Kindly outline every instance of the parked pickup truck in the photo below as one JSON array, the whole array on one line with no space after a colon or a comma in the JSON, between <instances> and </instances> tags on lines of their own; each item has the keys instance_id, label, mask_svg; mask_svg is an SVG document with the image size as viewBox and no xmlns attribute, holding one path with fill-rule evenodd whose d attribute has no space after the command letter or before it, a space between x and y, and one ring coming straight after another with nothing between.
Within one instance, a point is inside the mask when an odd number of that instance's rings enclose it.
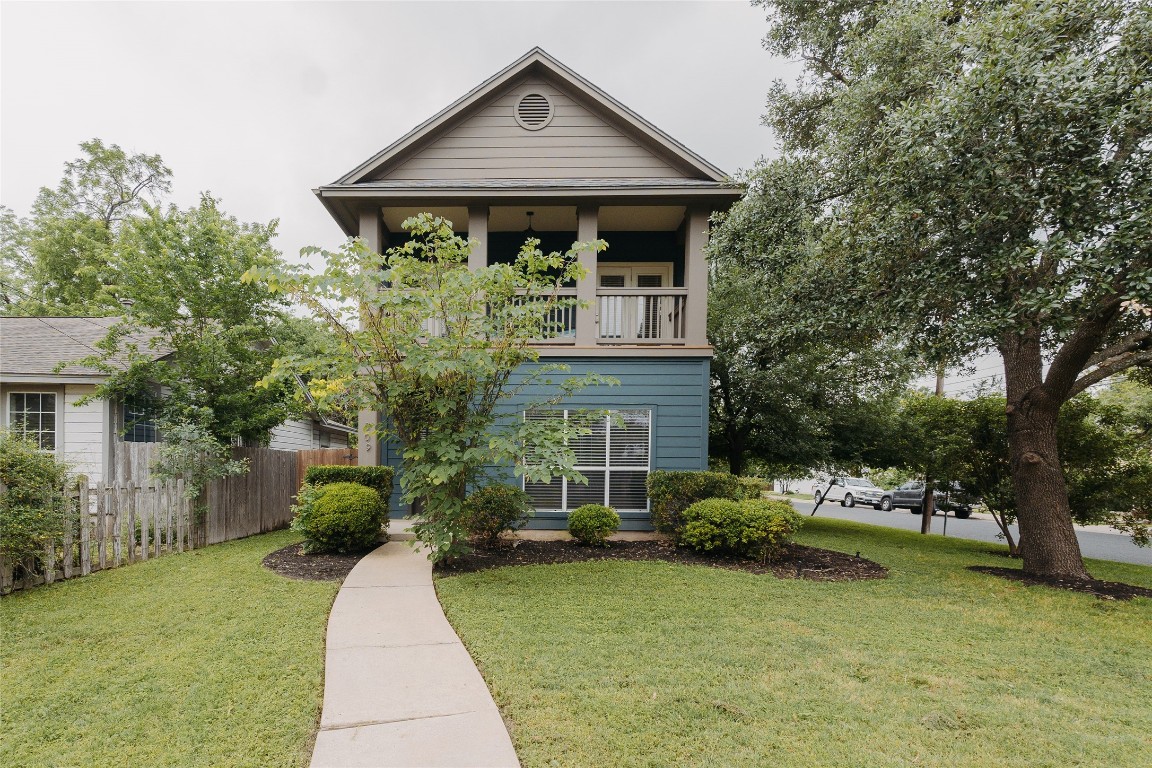
<instances>
[{"instance_id":1,"label":"parked pickup truck","mask_svg":"<svg viewBox=\"0 0 1152 768\"><path fill-rule=\"evenodd\" d=\"M819 504L822 500L829 501L839 501L844 507L853 507L856 503L867 504L880 510L883 494L888 493L867 479L846 477L834 477L829 480L823 490L818 484L813 493L815 503Z\"/></svg>"},{"instance_id":2,"label":"parked pickup truck","mask_svg":"<svg viewBox=\"0 0 1152 768\"><path fill-rule=\"evenodd\" d=\"M896 508L907 508L914 514L922 514L924 483L919 481L910 481L890 491L884 491L876 508L886 511ZM938 490L934 491L936 511L946 510L952 512L958 519L968 519L972 513L972 505L966 502L964 493L957 488L956 492L947 494Z\"/></svg>"}]
</instances>

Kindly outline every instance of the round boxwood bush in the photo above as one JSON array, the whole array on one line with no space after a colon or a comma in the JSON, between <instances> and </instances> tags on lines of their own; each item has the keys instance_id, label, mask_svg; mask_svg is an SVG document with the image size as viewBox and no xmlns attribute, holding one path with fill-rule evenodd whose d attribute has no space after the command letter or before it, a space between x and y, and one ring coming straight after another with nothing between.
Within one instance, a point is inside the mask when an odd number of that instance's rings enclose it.
<instances>
[{"instance_id":1,"label":"round boxwood bush","mask_svg":"<svg viewBox=\"0 0 1152 768\"><path fill-rule=\"evenodd\" d=\"M352 482L338 482L319 486L303 486L299 494L292 528L305 536L304 549L306 553L336 552L341 553L364 550L375 546L380 540L387 509L376 490Z\"/></svg>"},{"instance_id":2,"label":"round boxwood bush","mask_svg":"<svg viewBox=\"0 0 1152 768\"><path fill-rule=\"evenodd\" d=\"M518 488L503 484L494 484L479 489L471 494L464 502L462 522L471 539L480 546L492 547L498 544L500 535L504 530L515 530L521 527L534 512L529 495Z\"/></svg>"},{"instance_id":3,"label":"round boxwood bush","mask_svg":"<svg viewBox=\"0 0 1152 768\"><path fill-rule=\"evenodd\" d=\"M754 558L764 562L774 556L802 525L803 520L786 501L707 499L689 506L683 513L684 524L679 542L701 552L720 552Z\"/></svg>"},{"instance_id":4,"label":"round boxwood bush","mask_svg":"<svg viewBox=\"0 0 1152 768\"><path fill-rule=\"evenodd\" d=\"M621 521L619 515L612 509L603 505L588 504L571 511L568 518L568 532L581 543L596 546L605 546L607 537L617 530Z\"/></svg>"}]
</instances>

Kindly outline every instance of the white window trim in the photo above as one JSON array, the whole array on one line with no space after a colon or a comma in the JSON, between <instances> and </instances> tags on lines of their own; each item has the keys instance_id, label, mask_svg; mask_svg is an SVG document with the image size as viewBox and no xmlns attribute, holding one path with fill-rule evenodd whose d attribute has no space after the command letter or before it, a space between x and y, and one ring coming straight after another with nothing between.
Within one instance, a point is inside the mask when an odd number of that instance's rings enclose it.
<instances>
[{"instance_id":1,"label":"white window trim","mask_svg":"<svg viewBox=\"0 0 1152 768\"><path fill-rule=\"evenodd\" d=\"M49 394L55 396L55 412L54 447L50 449L39 449L46 453L59 454L63 453L64 431L64 404L65 394L62 388L46 387L42 388L32 387L6 390L3 395L4 419L4 426L10 430L14 431L13 417L12 396L19 394L36 394L40 395Z\"/></svg>"}]
</instances>

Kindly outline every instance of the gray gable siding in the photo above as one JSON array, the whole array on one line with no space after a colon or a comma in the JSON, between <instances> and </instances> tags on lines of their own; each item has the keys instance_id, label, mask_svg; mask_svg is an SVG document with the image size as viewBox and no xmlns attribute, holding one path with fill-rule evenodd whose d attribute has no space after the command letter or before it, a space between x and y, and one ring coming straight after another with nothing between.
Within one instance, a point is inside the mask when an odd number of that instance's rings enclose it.
<instances>
[{"instance_id":1,"label":"gray gable siding","mask_svg":"<svg viewBox=\"0 0 1152 768\"><path fill-rule=\"evenodd\" d=\"M541 78L526 78L510 86L494 99L392 170L379 178L388 180L498 178L682 178L684 174L570 97L555 85ZM544 93L553 101L555 114L548 126L536 131L526 130L516 122L513 112L520 95L529 90Z\"/></svg>"}]
</instances>

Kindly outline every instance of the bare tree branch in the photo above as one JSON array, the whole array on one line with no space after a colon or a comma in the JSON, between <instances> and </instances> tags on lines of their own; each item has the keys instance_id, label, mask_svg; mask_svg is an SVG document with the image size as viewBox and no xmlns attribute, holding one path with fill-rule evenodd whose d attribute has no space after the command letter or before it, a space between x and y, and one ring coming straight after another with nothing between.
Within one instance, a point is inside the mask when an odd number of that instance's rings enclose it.
<instances>
[{"instance_id":1,"label":"bare tree branch","mask_svg":"<svg viewBox=\"0 0 1152 768\"><path fill-rule=\"evenodd\" d=\"M1087 362L1088 367L1099 365L1112 358L1125 353L1146 349L1152 344L1152 331L1138 331L1126 337L1119 342L1093 355Z\"/></svg>"},{"instance_id":2,"label":"bare tree branch","mask_svg":"<svg viewBox=\"0 0 1152 768\"><path fill-rule=\"evenodd\" d=\"M809 55L802 55L801 58L806 61L817 66L823 72L844 85L851 85L851 80L841 71L821 56Z\"/></svg>"},{"instance_id":3,"label":"bare tree branch","mask_svg":"<svg viewBox=\"0 0 1152 768\"><path fill-rule=\"evenodd\" d=\"M1133 367L1152 366L1152 350L1145 350L1137 352L1124 354L1098 365L1095 369L1079 378L1070 389L1069 397L1074 396L1114 374Z\"/></svg>"}]
</instances>

